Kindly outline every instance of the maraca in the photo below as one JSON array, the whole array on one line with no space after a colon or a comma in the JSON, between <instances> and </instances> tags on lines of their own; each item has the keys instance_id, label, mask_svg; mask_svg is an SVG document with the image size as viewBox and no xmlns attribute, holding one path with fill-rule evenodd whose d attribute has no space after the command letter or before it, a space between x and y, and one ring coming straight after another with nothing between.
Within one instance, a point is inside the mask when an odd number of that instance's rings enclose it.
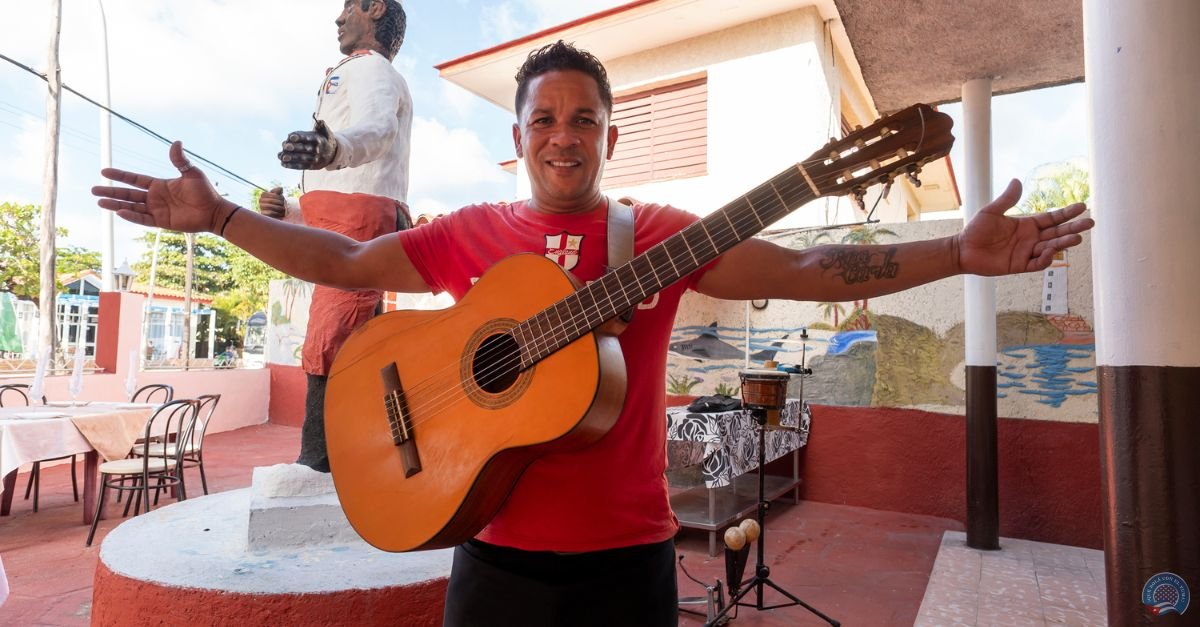
<instances>
[{"instance_id":1,"label":"maraca","mask_svg":"<svg viewBox=\"0 0 1200 627\"><path fill-rule=\"evenodd\" d=\"M725 531L724 538L725 545L730 549L736 551L741 549L746 543L747 537L740 527L733 526L729 528Z\"/></svg>"},{"instance_id":2,"label":"maraca","mask_svg":"<svg viewBox=\"0 0 1200 627\"><path fill-rule=\"evenodd\" d=\"M752 543L758 539L761 532L761 528L756 520L748 518L742 521L739 526L744 535L746 542Z\"/></svg>"}]
</instances>

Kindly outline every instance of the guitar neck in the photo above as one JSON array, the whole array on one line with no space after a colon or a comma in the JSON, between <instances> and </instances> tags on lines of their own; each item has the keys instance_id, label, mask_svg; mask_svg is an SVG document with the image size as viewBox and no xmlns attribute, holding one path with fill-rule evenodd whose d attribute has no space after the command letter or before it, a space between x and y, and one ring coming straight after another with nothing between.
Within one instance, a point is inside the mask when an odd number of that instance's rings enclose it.
<instances>
[{"instance_id":1,"label":"guitar neck","mask_svg":"<svg viewBox=\"0 0 1200 627\"><path fill-rule=\"evenodd\" d=\"M692 224L626 263L521 323L511 332L522 347L521 368L525 369L705 265L739 243L752 237L802 204L817 197L804 172L794 165L706 217Z\"/></svg>"}]
</instances>

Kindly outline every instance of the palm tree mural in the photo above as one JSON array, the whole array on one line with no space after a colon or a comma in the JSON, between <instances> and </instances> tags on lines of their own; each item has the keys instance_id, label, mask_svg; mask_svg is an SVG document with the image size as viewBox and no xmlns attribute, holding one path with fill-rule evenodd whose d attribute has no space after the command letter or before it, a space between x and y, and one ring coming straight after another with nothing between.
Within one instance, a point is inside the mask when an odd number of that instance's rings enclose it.
<instances>
[{"instance_id":1,"label":"palm tree mural","mask_svg":"<svg viewBox=\"0 0 1200 627\"><path fill-rule=\"evenodd\" d=\"M823 319L827 320L832 317L833 320L832 325L835 330L839 325L839 317L845 314L845 308L841 303L833 302L821 302L817 304L821 309Z\"/></svg>"},{"instance_id":2,"label":"palm tree mural","mask_svg":"<svg viewBox=\"0 0 1200 627\"><path fill-rule=\"evenodd\" d=\"M885 236L899 237L896 233L888 229L864 225L853 228L844 235L841 240L841 244L862 245L869 245L880 244L879 237ZM846 322L857 321L858 316L866 314L868 307L868 300L864 298L859 306L859 301L854 301L854 309ZM863 328L869 328L869 322L866 322L867 326Z\"/></svg>"},{"instance_id":3,"label":"palm tree mural","mask_svg":"<svg viewBox=\"0 0 1200 627\"><path fill-rule=\"evenodd\" d=\"M826 230L815 230L808 231L798 234L793 247L798 248L809 248L817 246L823 243L830 243L833 241L831 236Z\"/></svg>"}]
</instances>

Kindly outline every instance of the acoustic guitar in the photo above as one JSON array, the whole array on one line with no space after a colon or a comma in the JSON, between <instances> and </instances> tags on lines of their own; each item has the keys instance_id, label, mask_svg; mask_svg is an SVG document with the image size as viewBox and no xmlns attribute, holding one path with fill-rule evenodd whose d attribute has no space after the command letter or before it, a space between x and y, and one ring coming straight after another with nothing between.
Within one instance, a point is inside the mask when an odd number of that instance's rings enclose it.
<instances>
[{"instance_id":1,"label":"acoustic guitar","mask_svg":"<svg viewBox=\"0 0 1200 627\"><path fill-rule=\"evenodd\" d=\"M615 422L624 400L625 370L617 338L605 329L605 323L685 276L810 200L849 192L861 206L866 187L907 175L915 180L923 165L948 153L953 142L951 118L925 105L914 105L839 139L585 287L541 254L512 255L488 270L459 303L445 310L389 312L373 319L350 336L333 361L326 391L326 439L337 495L352 526L371 545L390 552L454 547L474 536L491 520L530 463L543 454L580 449L600 439Z\"/></svg>"}]
</instances>

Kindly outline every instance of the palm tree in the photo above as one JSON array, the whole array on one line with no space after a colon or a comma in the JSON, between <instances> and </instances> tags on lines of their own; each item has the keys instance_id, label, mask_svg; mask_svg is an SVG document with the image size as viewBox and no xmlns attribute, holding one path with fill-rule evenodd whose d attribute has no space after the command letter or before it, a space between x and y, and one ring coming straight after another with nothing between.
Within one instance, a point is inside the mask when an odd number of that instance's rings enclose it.
<instances>
[{"instance_id":1,"label":"palm tree","mask_svg":"<svg viewBox=\"0 0 1200 627\"><path fill-rule=\"evenodd\" d=\"M817 304L822 310L822 317L827 320L831 317L833 318L833 326L836 330L839 324L839 316L845 314L845 308L841 303L835 302L821 302Z\"/></svg>"},{"instance_id":2,"label":"palm tree","mask_svg":"<svg viewBox=\"0 0 1200 627\"><path fill-rule=\"evenodd\" d=\"M1088 171L1072 161L1041 166L1035 173L1030 192L1018 207L1018 212L1026 214L1040 213L1075 203L1086 202L1090 199L1090 188Z\"/></svg>"},{"instance_id":3,"label":"palm tree","mask_svg":"<svg viewBox=\"0 0 1200 627\"><path fill-rule=\"evenodd\" d=\"M818 231L814 230L800 233L797 237L794 243L796 248L809 248L817 246L824 242L832 242L832 236L826 231L822 230Z\"/></svg>"}]
</instances>

